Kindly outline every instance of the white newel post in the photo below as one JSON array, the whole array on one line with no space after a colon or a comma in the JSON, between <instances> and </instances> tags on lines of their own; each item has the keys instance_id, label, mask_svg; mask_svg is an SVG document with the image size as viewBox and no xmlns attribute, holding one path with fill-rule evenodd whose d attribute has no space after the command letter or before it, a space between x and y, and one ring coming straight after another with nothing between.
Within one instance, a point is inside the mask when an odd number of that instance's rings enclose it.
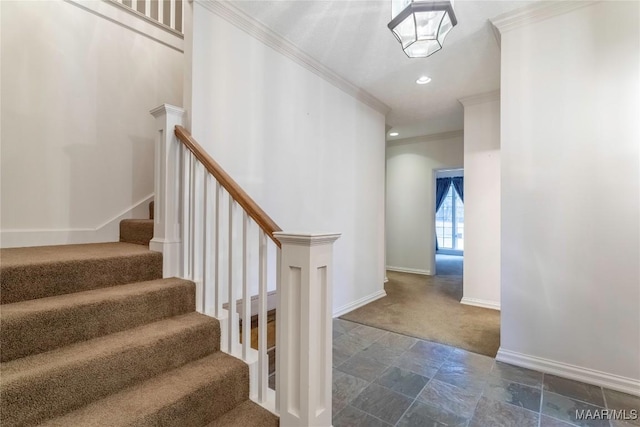
<instances>
[{"instance_id":1,"label":"white newel post","mask_svg":"<svg viewBox=\"0 0 640 427\"><path fill-rule=\"evenodd\" d=\"M278 232L273 234L281 243L280 283L278 290L277 322L278 326L276 354L277 366L276 370L280 426L285 427L330 427L332 422L332 263L333 243L341 234L294 234Z\"/></svg>"},{"instance_id":2,"label":"white newel post","mask_svg":"<svg viewBox=\"0 0 640 427\"><path fill-rule=\"evenodd\" d=\"M157 132L155 149L154 220L154 234L149 246L151 250L163 253L163 277L181 276L180 265L181 250L179 170L180 150L180 144L175 135L174 130L176 125L183 125L183 119L185 112L182 108L164 104L149 112L156 118Z\"/></svg>"}]
</instances>

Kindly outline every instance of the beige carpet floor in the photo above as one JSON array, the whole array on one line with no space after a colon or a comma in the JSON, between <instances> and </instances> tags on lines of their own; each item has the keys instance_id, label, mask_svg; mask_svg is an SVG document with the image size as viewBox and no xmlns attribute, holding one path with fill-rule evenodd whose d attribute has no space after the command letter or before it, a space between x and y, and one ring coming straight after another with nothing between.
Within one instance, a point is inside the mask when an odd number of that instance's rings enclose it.
<instances>
[{"instance_id":1,"label":"beige carpet floor","mask_svg":"<svg viewBox=\"0 0 640 427\"><path fill-rule=\"evenodd\" d=\"M385 285L387 296L342 316L343 319L410 336L450 345L495 358L500 342L500 315L499 311L459 304L462 294L462 276L457 274L458 268L454 265L444 263L436 268L441 274L434 276L427 276L389 271L387 275L389 280Z\"/></svg>"}]
</instances>

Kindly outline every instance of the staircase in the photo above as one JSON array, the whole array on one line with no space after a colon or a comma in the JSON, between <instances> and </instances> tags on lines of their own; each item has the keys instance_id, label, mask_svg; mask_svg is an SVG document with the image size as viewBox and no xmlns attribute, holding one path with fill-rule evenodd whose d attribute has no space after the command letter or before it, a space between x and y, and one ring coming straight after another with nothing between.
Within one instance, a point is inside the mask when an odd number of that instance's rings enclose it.
<instances>
[{"instance_id":1,"label":"staircase","mask_svg":"<svg viewBox=\"0 0 640 427\"><path fill-rule=\"evenodd\" d=\"M147 248L153 233L153 220L124 220L120 226L120 242L8 249L0 249L0 344L0 426L11 426L214 426L271 427L280 424L277 417L249 400L249 371L245 363L220 351L220 326L218 320L195 312L195 285L191 281L174 278L162 279L162 255Z\"/></svg>"}]
</instances>

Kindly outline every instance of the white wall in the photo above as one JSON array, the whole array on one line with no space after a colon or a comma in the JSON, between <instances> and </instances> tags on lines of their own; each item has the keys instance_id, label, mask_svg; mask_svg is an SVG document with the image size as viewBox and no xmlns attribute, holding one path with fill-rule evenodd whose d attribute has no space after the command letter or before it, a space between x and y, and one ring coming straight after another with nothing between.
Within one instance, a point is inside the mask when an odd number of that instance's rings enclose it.
<instances>
[{"instance_id":1,"label":"white wall","mask_svg":"<svg viewBox=\"0 0 640 427\"><path fill-rule=\"evenodd\" d=\"M464 191L465 217L464 280L462 303L496 309L500 309L500 112L499 91L465 98L461 100L464 106L464 166L465 170Z\"/></svg>"},{"instance_id":2,"label":"white wall","mask_svg":"<svg viewBox=\"0 0 640 427\"><path fill-rule=\"evenodd\" d=\"M501 87L502 161L502 312L500 357L538 365L586 380L640 394L640 142L640 21L640 2L601 2L502 33Z\"/></svg>"},{"instance_id":3,"label":"white wall","mask_svg":"<svg viewBox=\"0 0 640 427\"><path fill-rule=\"evenodd\" d=\"M194 90L185 96L190 112L192 134L220 164L276 222L284 231L341 232L342 236L334 246L334 312L345 311L358 302L383 295L384 231L384 148L385 128L384 115L352 97L292 60L264 44L197 3L193 3L193 37L187 36L185 49L193 58L191 84Z\"/></svg>"},{"instance_id":4,"label":"white wall","mask_svg":"<svg viewBox=\"0 0 640 427\"><path fill-rule=\"evenodd\" d=\"M1 1L1 10L1 158L1 223L3 247L93 241L118 240L118 219L133 215L144 217L148 216L147 204L153 192L153 143L155 128L149 110L164 102L180 105L182 101L182 53L141 34L88 11L74 3L61 1L36 2L22 1ZM99 7L116 8L100 2Z\"/></svg>"},{"instance_id":5,"label":"white wall","mask_svg":"<svg viewBox=\"0 0 640 427\"><path fill-rule=\"evenodd\" d=\"M435 275L435 171L439 169L461 168L463 164L463 139L462 132L449 133L401 140L388 144L386 152L387 166L386 188L387 196L386 204L387 212L386 228L387 232L387 268L391 270L411 272L421 274Z\"/></svg>"}]
</instances>

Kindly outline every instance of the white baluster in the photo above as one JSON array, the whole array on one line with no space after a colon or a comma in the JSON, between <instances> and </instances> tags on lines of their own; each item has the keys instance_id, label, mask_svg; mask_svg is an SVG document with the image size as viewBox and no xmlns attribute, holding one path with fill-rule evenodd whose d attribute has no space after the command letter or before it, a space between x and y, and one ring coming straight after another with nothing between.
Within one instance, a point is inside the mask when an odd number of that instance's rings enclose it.
<instances>
[{"instance_id":1,"label":"white baluster","mask_svg":"<svg viewBox=\"0 0 640 427\"><path fill-rule=\"evenodd\" d=\"M170 12L170 17L169 26L173 29L175 29L176 9L176 0L170 0L170 9L169 14Z\"/></svg>"},{"instance_id":2,"label":"white baluster","mask_svg":"<svg viewBox=\"0 0 640 427\"><path fill-rule=\"evenodd\" d=\"M190 254L191 238L190 229L191 231L190 196L191 156L191 152L185 147L183 151L183 184L182 188L183 200L183 214L182 218L183 222L183 272L182 276L185 278L191 278L190 264Z\"/></svg>"},{"instance_id":3,"label":"white baluster","mask_svg":"<svg viewBox=\"0 0 640 427\"><path fill-rule=\"evenodd\" d=\"M285 386L278 388L281 427L306 426L331 426L332 419L332 247L339 234L291 234L278 232L273 235L282 243L280 285L278 289L278 330L279 344L276 350L277 370L279 384Z\"/></svg>"},{"instance_id":4,"label":"white baluster","mask_svg":"<svg viewBox=\"0 0 640 427\"><path fill-rule=\"evenodd\" d=\"M280 288L281 278L281 248L276 245L276 291ZM276 391L275 396L275 410L278 414L280 410L280 393L277 391L280 390L280 376L278 375L276 369L275 378L275 387ZM279 303L279 298L276 299L275 320L276 329L279 321L280 323L279 310L280 310ZM276 333L276 354L280 346L280 337L278 333Z\"/></svg>"},{"instance_id":5,"label":"white baluster","mask_svg":"<svg viewBox=\"0 0 640 427\"><path fill-rule=\"evenodd\" d=\"M133 10L137 11L137 0L130 0L131 2L131 6L130 6Z\"/></svg>"},{"instance_id":6,"label":"white baluster","mask_svg":"<svg viewBox=\"0 0 640 427\"><path fill-rule=\"evenodd\" d=\"M204 231L202 210L203 196L203 191L201 175L206 172L204 167L194 155L193 160L194 164L192 182L193 189L192 194L193 235L192 256L192 263L193 279L196 284L196 310L203 313L204 300L203 277L203 258L202 256L204 241L203 229Z\"/></svg>"},{"instance_id":7,"label":"white baluster","mask_svg":"<svg viewBox=\"0 0 640 427\"><path fill-rule=\"evenodd\" d=\"M267 249L266 235L261 228L259 234L259 279L258 302L258 400L261 404L267 400L268 375L267 338Z\"/></svg>"},{"instance_id":8,"label":"white baluster","mask_svg":"<svg viewBox=\"0 0 640 427\"><path fill-rule=\"evenodd\" d=\"M164 0L158 0L158 22L163 23L164 23Z\"/></svg>"},{"instance_id":9,"label":"white baluster","mask_svg":"<svg viewBox=\"0 0 640 427\"><path fill-rule=\"evenodd\" d=\"M203 236L202 259L202 265L203 301L202 312L206 314L211 283L210 284L211 262L211 250L210 246L211 240L211 226L210 222L211 206L211 194L210 179L211 175L205 169L203 177L203 191L204 195L203 200Z\"/></svg>"},{"instance_id":10,"label":"white baluster","mask_svg":"<svg viewBox=\"0 0 640 427\"><path fill-rule=\"evenodd\" d=\"M248 244L249 219L246 211L243 211L243 226L242 233L243 237L242 256L242 323L242 358L244 361L248 361L249 350L251 347L251 297L249 285L248 270L249 259Z\"/></svg>"},{"instance_id":11,"label":"white baluster","mask_svg":"<svg viewBox=\"0 0 640 427\"><path fill-rule=\"evenodd\" d=\"M144 0L145 2L145 7L144 12L145 16L150 17L151 17L151 0Z\"/></svg>"},{"instance_id":12,"label":"white baluster","mask_svg":"<svg viewBox=\"0 0 640 427\"><path fill-rule=\"evenodd\" d=\"M233 274L233 220L234 208L236 203L229 194L228 215L228 223L229 227L228 240L228 294L229 298L228 305L228 350L229 354L235 355L236 351L236 344L238 341L238 329L236 297L236 289Z\"/></svg>"},{"instance_id":13,"label":"white baluster","mask_svg":"<svg viewBox=\"0 0 640 427\"><path fill-rule=\"evenodd\" d=\"M216 181L215 186L215 210L214 235L214 298L215 302L214 307L214 315L216 318L220 318L222 309L221 281L222 283L220 264L221 251L220 242L220 222L221 208L220 210L221 202L221 185Z\"/></svg>"}]
</instances>

